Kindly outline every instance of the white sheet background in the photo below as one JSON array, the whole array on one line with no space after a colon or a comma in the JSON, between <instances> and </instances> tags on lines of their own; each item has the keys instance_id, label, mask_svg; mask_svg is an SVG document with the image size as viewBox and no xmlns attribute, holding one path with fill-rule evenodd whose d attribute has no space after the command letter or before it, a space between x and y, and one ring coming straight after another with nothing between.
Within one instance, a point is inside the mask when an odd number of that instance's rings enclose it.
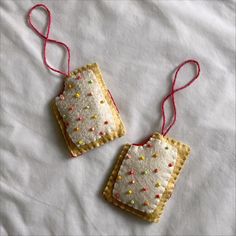
<instances>
[{"instance_id":1,"label":"white sheet background","mask_svg":"<svg viewBox=\"0 0 236 236\"><path fill-rule=\"evenodd\" d=\"M235 150L235 99L235 1L229 1L66 1L43 1L51 9L53 17L51 37L67 43L71 49L71 69L96 61L103 71L104 78L116 101L127 129L127 136L86 154L81 158L70 160L68 151L50 107L51 100L62 88L62 78L46 70L42 62L42 40L26 26L25 14L38 1L1 0L1 43L0 137L1 191L0 229L1 235L231 235L235 234L235 162L234 158ZM201 65L201 78L190 88L176 95L178 114L177 124L168 135L189 144L192 148L191 156L184 169L172 197L167 206L159 224L147 223L105 202L101 196L102 189L114 164L122 145L128 142L139 142L154 131L160 131L160 101L168 91L173 71L179 63L188 58L198 59ZM50 64L61 66L62 50L50 45L48 55ZM184 82L193 74L190 67L184 69L180 75L178 85ZM36 23L43 25L46 19L38 13L33 15Z\"/></svg>"}]
</instances>

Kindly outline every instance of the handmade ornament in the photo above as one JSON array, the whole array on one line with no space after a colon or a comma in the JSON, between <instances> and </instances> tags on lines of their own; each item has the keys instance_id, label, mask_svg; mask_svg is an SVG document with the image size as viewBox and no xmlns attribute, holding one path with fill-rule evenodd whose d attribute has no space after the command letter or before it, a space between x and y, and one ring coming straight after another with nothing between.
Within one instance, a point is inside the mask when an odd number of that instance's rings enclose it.
<instances>
[{"instance_id":1,"label":"handmade ornament","mask_svg":"<svg viewBox=\"0 0 236 236\"><path fill-rule=\"evenodd\" d=\"M96 63L84 66L70 73L70 48L65 44L56 40L50 39L49 35L51 23L51 14L49 9L43 4L38 4L31 8L28 14L28 19L29 25L44 41L43 51L44 63L47 68L64 76L64 88L61 94L58 95L53 102L53 110L69 149L72 157L78 156L96 147L98 147L125 134L125 129L117 107L102 77L101 71ZM68 54L68 70L65 72L55 69L47 63L47 42L55 43L65 48ZM31 17L32 11L37 8L41 8L47 12L48 20L46 35L37 30L37 29L32 23Z\"/></svg>"},{"instance_id":2,"label":"handmade ornament","mask_svg":"<svg viewBox=\"0 0 236 236\"><path fill-rule=\"evenodd\" d=\"M200 71L200 66L198 62L194 60L188 60L181 64L176 70L172 85L171 92L162 100L162 115L163 121L161 134L156 132L146 141L140 144L129 144L125 145L117 161L105 188L103 192L105 199L117 206L140 217L145 220L152 222L158 222L167 201L171 196L176 181L184 164L190 153L190 147L183 143L166 136L175 123L176 119L176 114L175 93L187 87L191 84L199 77ZM175 88L176 81L179 71L184 65L189 63L196 65L197 69L196 74L192 80L183 86ZM173 107L174 115L170 124L166 129L165 102L169 99L171 99Z\"/></svg>"}]
</instances>

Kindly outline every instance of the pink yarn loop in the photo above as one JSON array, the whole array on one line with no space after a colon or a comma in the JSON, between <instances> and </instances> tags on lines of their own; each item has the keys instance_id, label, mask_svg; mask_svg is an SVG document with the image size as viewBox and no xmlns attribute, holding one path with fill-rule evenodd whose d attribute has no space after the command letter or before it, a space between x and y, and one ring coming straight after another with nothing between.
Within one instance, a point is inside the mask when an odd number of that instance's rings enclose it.
<instances>
[{"instance_id":1,"label":"pink yarn loop","mask_svg":"<svg viewBox=\"0 0 236 236\"><path fill-rule=\"evenodd\" d=\"M165 97L164 98L161 105L162 115L162 128L161 132L164 137L170 130L174 125L176 121L177 117L176 107L175 100L175 96L174 98L175 93L188 87L199 77L200 71L200 66L198 62L195 60L191 59L185 61L177 67L172 84L171 90L170 94L169 94ZM178 88L175 88L176 80L178 76L178 74L181 68L187 64L191 64L196 65L197 69L195 76L187 83L184 85ZM165 107L165 102L170 98L171 98L173 109L174 115L172 121L168 127L166 128L165 129L166 124Z\"/></svg>"},{"instance_id":2,"label":"pink yarn loop","mask_svg":"<svg viewBox=\"0 0 236 236\"><path fill-rule=\"evenodd\" d=\"M51 70L60 74L65 75L63 76L68 76L70 71L70 49L65 43L55 40L49 38L50 29L52 20L51 13L47 6L43 4L37 4L30 9L28 13L28 21L29 25L33 30L36 34L44 40L43 51L43 60L46 67ZM55 43L63 47L67 50L68 57L67 58L67 64L68 64L67 68L67 72L64 72L60 70L58 70L50 66L47 61L47 44L48 42ZM46 11L48 16L47 27L46 35L45 35L36 28L32 23L32 12L37 8L42 8Z\"/></svg>"}]
</instances>

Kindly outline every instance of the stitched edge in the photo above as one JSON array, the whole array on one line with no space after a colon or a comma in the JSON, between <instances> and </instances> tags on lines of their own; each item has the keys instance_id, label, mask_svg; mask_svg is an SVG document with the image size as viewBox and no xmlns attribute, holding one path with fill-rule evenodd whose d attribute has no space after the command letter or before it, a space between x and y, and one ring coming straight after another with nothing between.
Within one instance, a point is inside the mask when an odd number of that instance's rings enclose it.
<instances>
[{"instance_id":1,"label":"stitched edge","mask_svg":"<svg viewBox=\"0 0 236 236\"><path fill-rule=\"evenodd\" d=\"M176 148L177 148L178 155L177 158L174 169L171 176L165 191L164 192L156 209L151 213L145 213L131 207L115 199L112 194L116 178L119 171L121 165L124 159L126 154L131 146L130 144L126 144L120 154L111 174L105 187L103 193L104 198L109 202L120 208L129 212L141 218L150 222L158 222L163 212L164 208L172 193L177 180L181 170L190 153L190 147L180 142L168 137L164 137L160 134L156 132L152 136L152 138L159 139L165 141Z\"/></svg>"},{"instance_id":2,"label":"stitched edge","mask_svg":"<svg viewBox=\"0 0 236 236\"><path fill-rule=\"evenodd\" d=\"M107 102L111 109L116 125L116 129L113 133L107 134L103 136L97 140L90 143L87 143L79 147L76 146L72 141L68 134L67 134L65 125L63 119L60 114L58 110L56 105L55 100L53 100L52 107L53 110L60 127L63 135L72 157L76 157L79 156L88 151L105 144L108 142L113 140L124 135L126 131L124 125L113 101L109 93L106 85L102 77L101 71L100 70L98 64L94 63L93 64L89 64L78 69L77 69L69 74L69 77L64 77L65 80L71 76L87 70L92 70L101 88L103 94Z\"/></svg>"}]
</instances>

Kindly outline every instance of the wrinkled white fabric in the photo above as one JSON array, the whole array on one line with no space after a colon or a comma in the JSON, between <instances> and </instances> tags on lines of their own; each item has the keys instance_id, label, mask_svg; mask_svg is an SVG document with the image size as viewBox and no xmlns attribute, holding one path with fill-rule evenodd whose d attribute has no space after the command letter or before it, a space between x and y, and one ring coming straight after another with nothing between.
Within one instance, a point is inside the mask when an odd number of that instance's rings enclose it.
<instances>
[{"instance_id":1,"label":"wrinkled white fabric","mask_svg":"<svg viewBox=\"0 0 236 236\"><path fill-rule=\"evenodd\" d=\"M1 36L0 123L1 127L0 132L0 231L1 235L235 235L235 178L234 167L235 143L235 5L234 1L75 1L44 1L52 11L53 20L50 37L67 43L71 49L71 69L96 61L100 65L106 82L118 106L127 129L127 135L88 153L82 158L70 160L67 148L51 108L51 100L62 90L62 81L61 77L48 71L42 63L42 41L26 24L26 12L39 1L17 0L0 0L1 14ZM137 143L155 131L160 131L161 122L160 103L169 90L173 71L179 63L190 58L196 58L201 64L201 78L189 88L176 94L177 112L177 123L168 135L190 145L191 153L173 194L158 224L150 224L115 207L103 200L101 193L123 144L128 143ZM58 68L63 68L63 50L51 44L48 48L48 62ZM190 66L181 70L178 85L185 83L194 73ZM37 11L33 16L35 24L43 27L46 18Z\"/></svg>"}]
</instances>

